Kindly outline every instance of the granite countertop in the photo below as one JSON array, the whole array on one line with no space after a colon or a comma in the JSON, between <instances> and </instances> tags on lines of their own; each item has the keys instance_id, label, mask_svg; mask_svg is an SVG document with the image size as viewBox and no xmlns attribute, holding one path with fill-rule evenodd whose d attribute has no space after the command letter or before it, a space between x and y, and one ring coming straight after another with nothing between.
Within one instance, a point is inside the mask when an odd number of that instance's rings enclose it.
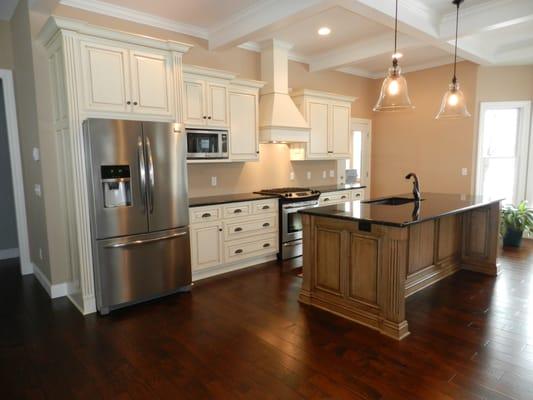
<instances>
[{"instance_id":1,"label":"granite countertop","mask_svg":"<svg viewBox=\"0 0 533 400\"><path fill-rule=\"evenodd\" d=\"M357 189L362 189L367 187L358 183L356 184L337 184L329 185L315 186L311 186L310 189L319 191L322 193L339 191Z\"/></svg>"},{"instance_id":2,"label":"granite countertop","mask_svg":"<svg viewBox=\"0 0 533 400\"><path fill-rule=\"evenodd\" d=\"M298 212L305 214L357 221L364 221L384 225L403 227L413 224L461 212L499 202L503 199L486 199L480 196L434 193L424 193L420 196L423 200L418 203L412 202L401 205L390 205L366 203L365 201L352 201L341 204L328 206L304 209ZM412 193L396 195L393 197L413 198Z\"/></svg>"},{"instance_id":3,"label":"granite countertop","mask_svg":"<svg viewBox=\"0 0 533 400\"><path fill-rule=\"evenodd\" d=\"M189 198L189 207L197 207L211 205L215 205L235 202L248 201L268 199L273 198L277 198L277 196L271 195L264 195L253 193L242 193L240 194L231 194L210 196Z\"/></svg>"}]
</instances>

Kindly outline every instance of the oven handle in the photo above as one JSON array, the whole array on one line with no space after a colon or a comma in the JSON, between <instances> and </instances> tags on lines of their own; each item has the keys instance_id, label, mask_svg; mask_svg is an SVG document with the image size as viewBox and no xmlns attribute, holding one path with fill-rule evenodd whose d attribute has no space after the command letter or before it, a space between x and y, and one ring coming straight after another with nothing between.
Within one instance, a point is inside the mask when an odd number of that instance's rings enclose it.
<instances>
[{"instance_id":1,"label":"oven handle","mask_svg":"<svg viewBox=\"0 0 533 400\"><path fill-rule=\"evenodd\" d=\"M285 210L295 210L308 208L317 206L318 204L318 202L315 203L303 205L291 205L293 206L288 205L284 205L281 207Z\"/></svg>"}]
</instances>

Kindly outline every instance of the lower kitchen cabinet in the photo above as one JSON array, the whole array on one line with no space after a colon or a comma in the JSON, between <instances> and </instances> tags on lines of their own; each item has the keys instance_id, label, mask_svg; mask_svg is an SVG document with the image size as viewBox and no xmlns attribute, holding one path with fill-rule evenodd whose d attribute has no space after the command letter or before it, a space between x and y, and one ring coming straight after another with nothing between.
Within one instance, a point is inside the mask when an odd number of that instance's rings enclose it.
<instances>
[{"instance_id":1,"label":"lower kitchen cabinet","mask_svg":"<svg viewBox=\"0 0 533 400\"><path fill-rule=\"evenodd\" d=\"M278 222L278 199L273 199L240 202L190 208L191 254L191 261L193 281L243 268L274 259L279 249L278 238L279 233Z\"/></svg>"}]
</instances>

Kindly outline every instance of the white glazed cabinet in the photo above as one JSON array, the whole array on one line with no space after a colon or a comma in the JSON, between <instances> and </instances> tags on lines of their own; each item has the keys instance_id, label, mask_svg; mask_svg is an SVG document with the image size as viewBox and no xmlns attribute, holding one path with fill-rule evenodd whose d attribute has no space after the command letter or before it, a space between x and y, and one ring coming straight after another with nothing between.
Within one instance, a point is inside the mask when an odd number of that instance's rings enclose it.
<instances>
[{"instance_id":1,"label":"white glazed cabinet","mask_svg":"<svg viewBox=\"0 0 533 400\"><path fill-rule=\"evenodd\" d=\"M82 40L80 44L84 99L83 108L86 112L141 114L149 116L166 117L170 120L174 118L174 107L175 97L172 58L170 52L153 49L146 49L108 41L92 40Z\"/></svg>"},{"instance_id":2,"label":"white glazed cabinet","mask_svg":"<svg viewBox=\"0 0 533 400\"><path fill-rule=\"evenodd\" d=\"M184 65L183 69L184 71L183 83L184 91L184 123L189 126L223 128L229 128L229 101L228 97L230 81L236 76L231 73L198 66Z\"/></svg>"},{"instance_id":3,"label":"white glazed cabinet","mask_svg":"<svg viewBox=\"0 0 533 400\"><path fill-rule=\"evenodd\" d=\"M296 143L290 145L291 151L291 160L334 159L342 159L349 158L351 154L351 133L350 129L351 113L351 103L357 98L313 90L304 89L290 94L310 126L309 142L305 144Z\"/></svg>"}]
</instances>

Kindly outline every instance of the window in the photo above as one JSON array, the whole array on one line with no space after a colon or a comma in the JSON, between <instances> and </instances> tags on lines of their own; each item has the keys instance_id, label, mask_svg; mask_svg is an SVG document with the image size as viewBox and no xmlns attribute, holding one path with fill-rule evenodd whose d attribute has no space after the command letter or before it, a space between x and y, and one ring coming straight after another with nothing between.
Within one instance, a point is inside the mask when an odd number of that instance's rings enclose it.
<instances>
[{"instance_id":1,"label":"window","mask_svg":"<svg viewBox=\"0 0 533 400\"><path fill-rule=\"evenodd\" d=\"M529 136L530 102L504 102L502 103L481 103L478 151L478 163L476 189L476 193L490 199L501 198L505 199L502 203L507 204L511 203L515 204L525 198L527 173Z\"/></svg>"},{"instance_id":2,"label":"window","mask_svg":"<svg viewBox=\"0 0 533 400\"><path fill-rule=\"evenodd\" d=\"M356 173L355 181L370 187L370 169L371 135L371 121L366 119L352 118L352 141L351 157L345 160L344 165L340 164L346 169L346 183L354 183L354 174Z\"/></svg>"}]
</instances>

